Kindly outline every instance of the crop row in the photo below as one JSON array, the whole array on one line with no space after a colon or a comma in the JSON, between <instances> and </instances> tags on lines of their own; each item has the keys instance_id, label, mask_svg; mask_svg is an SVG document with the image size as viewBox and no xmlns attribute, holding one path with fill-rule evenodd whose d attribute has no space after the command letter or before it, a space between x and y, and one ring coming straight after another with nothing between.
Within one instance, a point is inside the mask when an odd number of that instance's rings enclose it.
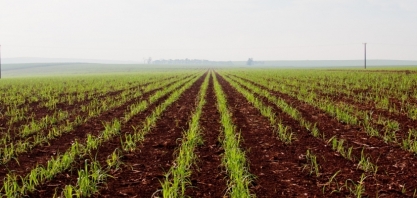
<instances>
[{"instance_id":1,"label":"crop row","mask_svg":"<svg viewBox=\"0 0 417 198\"><path fill-rule=\"evenodd\" d=\"M191 173L191 166L194 164L197 157L195 153L196 146L203 144L203 140L201 136L200 118L202 113L202 109L206 102L205 98L207 90L210 75L207 75L200 89L198 96L196 100L197 106L193 114L189 123L188 130L184 134L181 145L178 149L177 157L175 160L174 165L170 169L165 175L166 178L162 184L162 193L163 197L184 197L186 188L191 184L190 179Z\"/></svg>"},{"instance_id":2,"label":"crop row","mask_svg":"<svg viewBox=\"0 0 417 198\"><path fill-rule=\"evenodd\" d=\"M39 130L40 133L36 133L28 138L22 138L7 144L8 140L10 139L10 135L7 134L2 138L5 143L0 149L0 155L3 164L6 163L12 159L17 157L21 153L26 152L30 150L35 146L47 143L51 140L56 138L60 136L64 133L68 133L72 131L75 127L80 125L88 121L88 120L101 114L101 113L122 105L128 101L141 96L143 92L135 92L127 96L123 94L119 97L110 97L101 102L94 100L87 105L81 107L81 112L85 113L76 116L73 122L67 120L60 125L50 127L46 134ZM158 89L167 85L172 82L162 83L163 84L158 83L152 84L147 88L145 89L145 93L154 89ZM157 95L150 98L150 102L154 102L156 98L161 95ZM172 86L178 86L179 83L177 83ZM156 93L161 94L160 91Z\"/></svg>"},{"instance_id":3,"label":"crop row","mask_svg":"<svg viewBox=\"0 0 417 198\"><path fill-rule=\"evenodd\" d=\"M402 148L416 153L415 146L415 128L409 128L408 131L403 131L404 134L399 133L402 126L399 122L385 117L381 115L373 115L372 111L367 111L359 109L352 105L346 103L340 102L336 104L331 99L324 97L319 97L315 94L295 89L278 89L278 83L269 81L268 84L272 87L272 90L288 94L296 98L320 109L342 122L352 125L358 125L364 128L365 132L370 136L380 137L385 143L391 143L404 147ZM267 82L257 81L265 86Z\"/></svg>"},{"instance_id":4,"label":"crop row","mask_svg":"<svg viewBox=\"0 0 417 198\"><path fill-rule=\"evenodd\" d=\"M36 93L31 93L30 97L39 97L39 95L44 95L44 99L33 102L24 99L26 87L26 85L20 85L18 84L14 86L22 91L19 92L8 90L13 97L22 97L22 99L17 99L9 97L5 92L3 94L7 101L0 102L0 108L4 110L4 114L0 114L0 120L8 124L1 127L6 130L10 130L10 128L14 128L14 124L22 125L22 121L27 123L42 119L39 115L44 116L50 115L52 111L56 112L61 111L69 111L68 107L77 107L93 100L99 100L104 97L113 96L123 93L136 92L141 91L141 88L151 83L156 83L164 79L167 80L177 77L182 77L179 75L167 75L157 78L154 76L151 78L144 76L138 76L137 81L131 81L134 80L128 77L121 78L119 82L114 79L111 81L106 81L100 82L92 81L90 86L87 84L80 88L79 92L73 92L70 94L64 94L60 93L69 90L71 86L78 87L80 86L78 81L61 80L60 82L55 82L55 84L64 84L69 87L64 88L58 88L54 87L49 89L57 88L53 94L50 90L45 93L44 91L40 90ZM33 84L32 86L37 86L41 89L43 81ZM9 101L14 101L14 104L8 105ZM103 89L98 89L97 85L103 87ZM18 105L16 101L22 101ZM34 87L28 87L34 89Z\"/></svg>"},{"instance_id":5,"label":"crop row","mask_svg":"<svg viewBox=\"0 0 417 198\"><path fill-rule=\"evenodd\" d=\"M92 93L86 101L80 100L77 108L61 110L54 106L43 116L36 115L26 122L17 121L10 125L10 130L1 133L0 152L2 170L11 169L4 174L0 195L6 197L67 197L134 196L133 192L156 197L186 197L191 195L214 196L208 189L220 191L227 197L285 196L368 197L377 196L400 197L411 197L417 194L414 175L417 149L417 131L409 112L416 100L413 91L417 82L411 78L377 73L358 76L382 80L374 85L369 85L370 81L362 80L360 84L355 83L351 74L326 71L322 77L314 71L293 74L283 70L266 71L233 69L216 69L204 73L200 70L170 75L163 74L144 76L136 81L132 78L123 85L114 80L107 82L121 85L103 92L92 89L85 90L85 94ZM388 98L389 109L375 104L369 106L373 97ZM19 159L36 154L35 159L20 166ZM403 84L397 91L388 79L400 80ZM68 97L78 92L73 91L63 92L53 97ZM364 99L350 99L366 91L370 91ZM405 105L398 111L392 107L398 104ZM403 116L397 119L389 114L390 110L394 114ZM26 105L27 101L16 105L17 109ZM405 95L406 99L402 101L393 99ZM381 114L373 114L372 108L376 108ZM215 130L208 125L215 122ZM62 104L68 105L67 100L61 100ZM208 112L213 120L207 121ZM205 164L212 166L206 170ZM45 152L36 153L44 148ZM378 95L378 91L386 95ZM342 82L335 80L340 77Z\"/></svg>"},{"instance_id":6,"label":"crop row","mask_svg":"<svg viewBox=\"0 0 417 198\"><path fill-rule=\"evenodd\" d=\"M147 133L149 133L155 125L157 121L165 110L180 97L182 93L190 87L197 80L198 76L170 94L168 98L155 108L153 112L140 124L132 127L135 129L133 134L125 134L125 140L123 141L122 130L118 134L120 141L120 146L114 150L114 151L108 158L103 165L107 167L107 171L101 171L109 176L111 176L108 171L113 168L117 168L123 161L120 156L127 153L132 152L136 150L136 145L143 141ZM70 197L79 196L79 192L84 192L79 189L91 189L88 194L81 195L82 197L89 196L99 191L97 185L103 183L105 178L104 177L101 181L95 180L91 182L87 182L86 184L80 183L80 180L78 178L76 185L66 185L64 189L55 189L58 195L61 191L61 196L66 197ZM94 162L87 164L76 172L81 172L84 167L91 167L92 170L99 162ZM142 107L142 111L146 109L147 107ZM96 148L100 146L98 144ZM94 178L93 176L88 178ZM125 123L128 121L127 119Z\"/></svg>"},{"instance_id":7,"label":"crop row","mask_svg":"<svg viewBox=\"0 0 417 198\"><path fill-rule=\"evenodd\" d=\"M275 132L280 140L286 144L291 144L292 139L298 139L296 134L289 132L290 128L289 126L282 123L280 119L275 116L275 113L270 106L264 104L261 99L259 99L253 94L256 94L261 97L265 97L270 103L275 105L288 115L299 122L300 126L304 127L313 137L320 138L322 135L316 126L303 118L302 114L297 110L281 99L275 97L265 90L243 81L237 78L233 78L225 77L229 82L235 88L251 102L260 112L264 116L269 119L272 126L276 125ZM309 169L310 174L314 173L317 178L320 174L320 164L318 163L317 156L307 149L305 156L307 163L304 167ZM342 139L338 140L332 137L331 141L333 146L332 148L343 156L348 160L352 161L356 161L345 149L343 144L344 140ZM357 167L367 172L375 173L377 171L377 167L369 161L369 159L362 152L361 158L357 162ZM356 196L360 196L364 191L364 186L362 186L360 182L346 182L346 185L338 188L338 191L342 191L343 188L348 189L350 193ZM324 145L330 143L321 139L317 139ZM354 181L350 178L345 181Z\"/></svg>"},{"instance_id":8,"label":"crop row","mask_svg":"<svg viewBox=\"0 0 417 198\"><path fill-rule=\"evenodd\" d=\"M380 166L375 163L382 160L369 155L375 153L372 146L382 145L381 143L368 145L364 138L355 139L350 135L339 133L332 133L335 135L330 135L320 130L329 130L325 123L314 118L318 116L323 117L320 114L311 116L305 109L306 106L313 107L320 111L327 114L328 116L336 118L339 122L339 126L345 125L347 129L358 126L368 133L370 137L375 136L388 143L393 143L394 148L399 145L405 150L411 150L415 141L414 130L410 129L406 139L398 139L402 141L397 143L395 132L398 132L398 124L390 120L381 117L377 120L372 120L373 117L365 117L366 113L358 110L353 111L346 108L339 104L334 104L331 100L317 99L315 93L303 93L295 88L290 89L284 84L277 83L270 79L267 81L260 77L246 73L244 74L234 71L233 73L225 72L230 80L237 82L250 90L250 92L255 93L261 97L266 99L273 103L279 101L302 101L295 104L297 109L301 109L303 113L291 113L294 118L300 117L300 125L305 125L305 122L301 120L306 118L309 120L316 120L313 125L318 127L319 136L337 152L348 160L356 162L358 168L371 174L365 177L374 177L376 178L381 177L374 174L386 172L397 171L387 164L394 164L393 162ZM274 99L273 94L281 97L285 97L282 99ZM288 108L288 103L283 105L283 109ZM401 187L404 193L408 191ZM371 129L374 133L369 133ZM301 83L297 86L303 86ZM243 77L235 77L237 76L245 76ZM297 89L302 91L302 88ZM411 191L413 189L411 184Z\"/></svg>"},{"instance_id":9,"label":"crop row","mask_svg":"<svg viewBox=\"0 0 417 198\"><path fill-rule=\"evenodd\" d=\"M197 77L195 75L191 81L185 79L153 94L148 101L145 100L134 104L129 107L122 121L114 120L110 126L107 122L105 125L105 129L101 134L94 136L88 134L85 143L78 143L77 141L63 154L49 160L46 166L38 166L31 171L24 177L20 180L11 173L5 178L3 190L8 197L12 196L25 194L34 190L36 186L52 178L57 174L71 167L74 160L79 159L86 155L90 154L91 150L95 149L105 142L120 134L120 124L121 122L125 123L134 115L141 112L158 99L175 89L185 81L188 81L186 87L191 85ZM144 131L149 130L152 126L152 124L164 108L164 105L157 107L152 116L148 117L146 120L142 130L138 130L137 133L133 134L133 141L129 141L129 138L126 138L126 142L121 141L121 149L126 150L131 150L133 144L135 144L143 139ZM74 191L74 195L78 195L85 196L87 192L96 192L92 190L84 191L86 183L78 184L76 188L69 186L64 189L65 194L69 194L72 188ZM92 178L87 174L92 171L100 167L93 159L90 163L85 163L84 171L78 170L79 174L88 175L84 178ZM107 161L110 168L117 164L117 153L114 153ZM184 91L184 85L181 89L173 93L168 101L172 103L176 96L177 98L180 91ZM90 181L91 185L97 184L98 180ZM20 187L19 183L23 184ZM163 103L167 105L167 102Z\"/></svg>"}]
</instances>

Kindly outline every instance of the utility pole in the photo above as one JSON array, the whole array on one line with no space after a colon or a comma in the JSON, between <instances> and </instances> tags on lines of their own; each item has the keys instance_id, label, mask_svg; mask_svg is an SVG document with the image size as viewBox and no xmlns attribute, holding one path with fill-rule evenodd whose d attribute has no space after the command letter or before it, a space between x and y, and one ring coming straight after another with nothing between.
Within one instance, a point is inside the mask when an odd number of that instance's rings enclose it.
<instances>
[{"instance_id":1,"label":"utility pole","mask_svg":"<svg viewBox=\"0 0 417 198\"><path fill-rule=\"evenodd\" d=\"M366 70L366 44L368 43L363 43L364 45L364 67Z\"/></svg>"}]
</instances>

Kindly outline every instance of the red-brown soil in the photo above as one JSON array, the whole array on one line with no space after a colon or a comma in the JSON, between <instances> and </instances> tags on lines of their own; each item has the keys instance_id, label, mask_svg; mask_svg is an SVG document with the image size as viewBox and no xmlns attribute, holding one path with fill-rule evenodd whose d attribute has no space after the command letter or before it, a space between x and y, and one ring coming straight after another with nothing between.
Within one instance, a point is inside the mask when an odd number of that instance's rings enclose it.
<instances>
[{"instance_id":1,"label":"red-brown soil","mask_svg":"<svg viewBox=\"0 0 417 198\"><path fill-rule=\"evenodd\" d=\"M361 171L356 170L353 163L343 158L326 146L323 141L310 135L308 131L300 127L299 121L294 120L264 99L263 102L269 106L273 107L274 111L278 117L280 117L285 125L290 127L297 137L292 143L287 145L280 141L274 133L273 128L269 126L269 121L260 114L260 112L247 102L245 98L227 83L221 76L219 80L228 96L229 105L233 110L233 114L243 137L242 147L249 152L246 153L250 163L250 172L256 176L252 190L259 197L279 197L283 196L296 197L316 197L327 196L325 197L348 195L346 191L339 193L329 194L336 186L329 186L323 195L322 186L328 182L330 177L335 173L340 170L337 179L343 181L350 179L356 180L360 177ZM316 177L314 174L310 175L308 170L303 170L307 164L305 157L307 149L317 155L321 173L320 177ZM332 166L337 163L340 166Z\"/></svg>"},{"instance_id":2,"label":"red-brown soil","mask_svg":"<svg viewBox=\"0 0 417 198\"><path fill-rule=\"evenodd\" d=\"M141 85L130 87L120 90L112 91L105 93L99 94L95 92L94 97L88 98L88 97L83 101L74 101L74 103L70 105L65 102L61 102L56 104L56 108L50 109L46 107L41 105L41 103L46 101L40 101L28 103L23 105L19 105L18 108L24 107L24 106L28 107L28 111L27 111L26 115L34 115L33 120L39 120L46 115L50 115L59 110L66 111L70 112L77 109L76 108L84 104L86 104L94 98L99 100L109 96L115 96L126 90L137 88L139 86L146 86L146 84ZM0 127L6 127L12 129L11 135L15 135L12 133L17 130L19 126L26 124L32 120L22 120L15 123L10 126L6 125L7 122L10 118L3 117L0 121ZM75 93L67 94L61 94L60 98L61 97L65 97L69 95L75 95L79 93ZM86 95L89 93L85 93Z\"/></svg>"},{"instance_id":3,"label":"red-brown soil","mask_svg":"<svg viewBox=\"0 0 417 198\"><path fill-rule=\"evenodd\" d=\"M328 97L337 104L341 102L352 105L359 109L359 110L373 112L373 119L376 120L378 119L377 116L380 115L391 120L397 121L400 125L400 130L396 132L398 140L402 140L403 138L407 138L409 129L417 129L417 122L408 117L406 113L399 113L391 112L388 110L377 108L373 102L363 103L357 102L350 97L355 97L353 96L349 97L343 94L335 95L328 94L322 93L318 90L314 92L323 97ZM381 131L383 128L383 126L380 126ZM400 106L400 104L398 101L397 105Z\"/></svg>"},{"instance_id":4,"label":"red-brown soil","mask_svg":"<svg viewBox=\"0 0 417 198\"><path fill-rule=\"evenodd\" d=\"M168 107L157 122L156 127L151 130L145 137L144 141L135 152L124 155L123 160L124 165L121 170L111 175L114 177L109 179L105 187L98 193L97 197L133 197L137 196L144 197L150 197L155 193L156 195L161 188L161 183L165 178L164 175L172 165L175 156L174 153L180 143L183 131L187 130L187 124L195 107L197 95L206 75L203 75L187 90L182 94L178 100ZM100 149L100 153L103 151L110 154L113 150L104 149ZM138 124L137 120L134 125Z\"/></svg>"},{"instance_id":5,"label":"red-brown soil","mask_svg":"<svg viewBox=\"0 0 417 198\"><path fill-rule=\"evenodd\" d=\"M83 105L86 105L94 99L100 101L106 98L111 97L115 97L119 95L124 91L130 90L128 91L141 90L151 83L141 83L141 84L128 87L124 89L120 90L112 91L105 93L99 93L93 95L96 97L90 97L89 100L86 96L86 100L72 103L74 104L58 103L56 104L56 108L52 110L44 106L40 106L40 102L36 102L27 104L28 108L28 115L34 115L33 120L37 121L46 116L50 116L55 112L62 111L66 111L69 113L68 118L55 124L58 125L64 123L69 120L71 123L75 118L76 116L82 114L81 110L79 107ZM22 139L18 135L18 131L22 129L18 127L29 123L33 119L25 119L12 124L10 126L6 124L8 120L0 121L0 127L6 129L6 128L10 129L10 133L12 142ZM47 129L41 130L47 132L51 127ZM166 80L172 79L170 78L164 79ZM26 139L31 136L29 136L24 138Z\"/></svg>"},{"instance_id":6,"label":"red-brown soil","mask_svg":"<svg viewBox=\"0 0 417 198\"><path fill-rule=\"evenodd\" d=\"M28 173L33 168L37 165L45 165L52 155L53 157L58 153L63 153L70 147L72 143L76 140L83 142L87 134L96 135L104 129L103 122L109 122L116 118L121 118L124 114L128 107L136 102L147 98L158 90L154 90L143 95L138 98L135 98L126 103L121 106L103 113L100 115L89 120L85 123L79 126L74 128L72 132L66 133L59 137L50 141L48 145L42 145L36 146L31 150L27 153L22 154L18 156L16 160L13 160L6 164L1 166L0 171L0 176L3 177L11 170L18 175L24 175ZM157 101L162 101L168 97L166 96ZM1 183L4 181L0 181Z\"/></svg>"},{"instance_id":7,"label":"red-brown soil","mask_svg":"<svg viewBox=\"0 0 417 198\"><path fill-rule=\"evenodd\" d=\"M264 98L254 93L264 104L270 106L285 126L289 126L295 137L291 144L285 144L279 140L268 120L220 75L216 75L226 95L229 108L232 114L233 121L242 136L241 147L245 152L248 160L249 172L255 176L250 188L251 192L258 197L351 197L352 195L347 188L343 187L338 190L337 185L341 186L350 181L358 182L363 171L357 168L357 160L351 161L344 158L338 153L332 150L328 140L334 136L348 140L345 145L354 147L353 155L358 157L363 150L379 168L376 174L366 173L364 197L412 197L417 185L417 159L412 153L402 150L399 146L385 143L378 138L368 136L362 127L344 124L317 108L289 95L264 88L275 96L281 98L299 111L306 120L315 123L324 137L315 138L295 120ZM172 167L183 132L187 130L191 115L195 108L197 95L207 73L203 75L171 105L163 113L152 130L147 135L136 151L129 153L124 153L120 169L110 171L106 183L101 185L101 191L93 197L142 197L161 196L161 183L165 178L164 174ZM213 78L210 77L207 95L200 122L204 144L197 147L196 152L198 158L191 175L191 186L186 190L186 195L192 197L227 197L227 175L220 162L224 152L219 141L221 134L220 116L216 106L216 99L213 88ZM115 118L120 119L131 104L149 97L154 91L133 99L119 107L115 108L89 120L69 133L51 141L49 145L41 145L17 158L20 164L13 160L0 168L0 176L4 177L11 169L18 175L23 176L38 164L43 165L53 156L66 150L75 139L83 142L88 134L96 135L104 129L102 122L109 122ZM124 133L133 133L133 126L139 126L151 112L169 96L165 96L153 104L146 110L122 125L121 135L105 143L97 150L92 152L91 156L82 156L69 170L40 186L29 197L52 197L57 187L61 189L70 184L75 185L77 180L77 169L83 168L85 160L93 158L105 167L107 157L120 146L120 140L124 138ZM307 149L315 154L320 168L319 176L309 173L309 167L305 157ZM415 123L385 111L376 109L383 115L395 120L408 127L414 127ZM344 97L335 97L335 102L347 102L365 110L375 109L371 106L357 104ZM328 183L329 178L339 171L332 185ZM46 111L35 114L39 118L51 112ZM61 106L73 111L76 107ZM400 193L404 184L406 193ZM259 85L255 82L242 78L241 79Z\"/></svg>"},{"instance_id":8,"label":"red-brown soil","mask_svg":"<svg viewBox=\"0 0 417 198\"><path fill-rule=\"evenodd\" d=\"M141 122L149 115L150 115L157 105L161 103L168 98L169 94L166 95L151 105L144 111L134 117L122 126L121 131L123 134L107 142L103 145L97 150L93 151L91 156L87 156L83 158L78 160L77 163L72 166L72 169L62 173L58 175L52 180L47 182L43 185L38 188L36 192L33 193L29 196L34 197L51 197L55 192L55 188L59 187L59 188L63 189L68 184L76 185L77 175L77 169L82 168L86 159L93 158L101 163L102 166L105 167L107 157L112 153L115 149L120 147L120 137L124 137L123 133L132 133L133 131L132 126L137 126ZM112 119L117 118L121 120L124 112L121 114L111 116ZM148 97L158 90L151 91L153 92L147 94L147 98ZM142 99L137 99L133 101L132 100L132 104L136 102ZM124 108L120 109L127 109L128 105L123 105ZM57 193L60 194L60 191Z\"/></svg>"},{"instance_id":9,"label":"red-brown soil","mask_svg":"<svg viewBox=\"0 0 417 198\"><path fill-rule=\"evenodd\" d=\"M348 95L343 93L331 94L327 93L323 93L323 89L326 89L326 87L322 87L319 89L311 89L308 91L313 92L319 96L319 97L330 98L336 105L341 103L348 104L355 106L359 110L371 112L374 120L378 120L378 116L382 116L391 120L397 121L400 125L400 129L396 133L396 137L400 143L403 139L408 137L409 129L417 129L417 122L408 117L407 113L403 112L398 113L394 112L390 112L389 110L377 108L373 101L368 101L367 103L363 103L355 101L353 97L356 95ZM374 124L374 128L380 131L385 131L384 126L379 124ZM401 103L396 99L391 98L390 101L398 107L401 107ZM287 86L294 88L295 86L283 83ZM273 79L269 79L270 81L274 81ZM240 78L235 75L232 76ZM308 83L307 81L302 83ZM309 82L312 83L317 83L315 82Z\"/></svg>"},{"instance_id":10,"label":"red-brown soil","mask_svg":"<svg viewBox=\"0 0 417 198\"><path fill-rule=\"evenodd\" d=\"M210 75L208 90L207 88L206 103L203 108L200 120L201 132L203 138L204 144L198 147L195 152L198 157L196 166L192 171L191 179L192 187L188 188L185 195L192 197L222 197L226 192L226 175L221 165L221 158L224 152L219 141L219 136L221 133L220 114L217 109L216 103L216 96L214 92L213 77Z\"/></svg>"},{"instance_id":11,"label":"red-brown soil","mask_svg":"<svg viewBox=\"0 0 417 198\"><path fill-rule=\"evenodd\" d=\"M417 171L417 160L412 153L403 150L398 146L388 145L378 138L368 136L362 127L358 126L353 126L338 122L335 118L316 108L286 94L269 90L274 96L284 99L286 102L300 111L305 119L313 123L317 123L317 126L322 133L328 138L335 136L348 140L346 146L353 146L353 155L359 157L362 150L364 147L364 153L369 156L372 162L378 164L378 174L368 176L367 183L371 183L372 186L378 186L378 196L385 196L387 195L392 196L396 194L398 197L411 196L417 187L416 181L417 177L414 173ZM403 185L408 186L406 195L400 193ZM253 81L249 81L256 84L261 86ZM268 88L264 87L263 88L268 90Z\"/></svg>"},{"instance_id":12,"label":"red-brown soil","mask_svg":"<svg viewBox=\"0 0 417 198\"><path fill-rule=\"evenodd\" d=\"M92 158L97 161L101 162L102 167L105 167L107 157L117 148L120 147L120 137L124 136L115 137L115 138L101 146L99 149L92 151L90 156L86 156L78 160L73 166L72 164L72 169L62 173L56 176L53 180L49 181L37 188L37 191L29 195L32 197L51 197L55 192L55 188L59 187L62 189L69 184L76 185L77 173L77 169L83 169L85 160ZM134 117L122 126L121 132L126 133L132 133L133 128L130 126L136 126L136 122L140 122L144 120L146 116L150 115L157 105L167 99L169 95L166 95L151 105L145 110L139 114ZM116 118L122 119L123 114L119 114L118 116L113 115L106 120L110 121ZM97 133L103 130L104 128L103 126L101 129L96 131ZM126 110L128 106L123 105Z\"/></svg>"},{"instance_id":13,"label":"red-brown soil","mask_svg":"<svg viewBox=\"0 0 417 198\"><path fill-rule=\"evenodd\" d=\"M77 115L81 115L83 114L79 108L79 107L83 105L87 105L92 99L89 100L85 100L80 102L76 102L72 105L65 104L61 103L57 105L56 109L52 110L45 107L40 107L37 103L33 103L29 105L29 114L34 114L33 120L37 121L41 120L44 116L50 116L54 114L54 112L63 111L68 111L68 118L59 122L54 125L58 126L64 123L64 124L68 121L72 122ZM11 125L7 125L3 126L10 129L10 135L12 140L8 143L19 141L17 140L30 140L30 137L34 135L34 134L28 136L23 138L18 135L22 125L29 124L31 120L22 120L17 122L16 122ZM103 99L107 97L114 97L123 92L124 91L116 91L102 96L98 98L98 100ZM46 129L43 129L39 132L47 132L52 126Z\"/></svg>"}]
</instances>

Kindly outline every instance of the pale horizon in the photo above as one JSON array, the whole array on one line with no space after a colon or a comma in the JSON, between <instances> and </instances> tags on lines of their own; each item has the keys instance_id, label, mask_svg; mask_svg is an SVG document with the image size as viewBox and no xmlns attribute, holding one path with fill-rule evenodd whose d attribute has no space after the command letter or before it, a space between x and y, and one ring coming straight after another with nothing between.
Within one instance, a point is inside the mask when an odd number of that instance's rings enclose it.
<instances>
[{"instance_id":1,"label":"pale horizon","mask_svg":"<svg viewBox=\"0 0 417 198\"><path fill-rule=\"evenodd\" d=\"M375 60L417 60L417 25L417 1L411 0L321 0L263 1L246 0L238 1L192 1L182 0L174 2L161 0L151 1L61 1L45 0L36 2L27 0L17 1L0 0L0 35L1 55L3 59L28 57L35 58L64 59L88 59L142 62L144 58L152 57L153 60L166 59L204 59L214 61L245 61L249 58L259 60L363 60L363 43L367 42L367 58Z\"/></svg>"}]
</instances>

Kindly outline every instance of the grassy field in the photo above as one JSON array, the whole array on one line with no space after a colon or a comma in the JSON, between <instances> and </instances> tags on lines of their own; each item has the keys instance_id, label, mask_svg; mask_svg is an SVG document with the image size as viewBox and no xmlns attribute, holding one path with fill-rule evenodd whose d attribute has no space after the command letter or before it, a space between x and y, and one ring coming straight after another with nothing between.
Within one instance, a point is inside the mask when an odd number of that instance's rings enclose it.
<instances>
[{"instance_id":1,"label":"grassy field","mask_svg":"<svg viewBox=\"0 0 417 198\"><path fill-rule=\"evenodd\" d=\"M114 74L120 74L156 71L160 72L185 69L206 68L225 68L225 66L219 65L170 65L126 64L103 64L81 63L24 63L20 64L2 64L2 78L31 77L36 77L63 76L74 75L78 76L82 75L107 74L113 75ZM248 66L243 63L227 66L229 68L267 69L285 69L291 68L297 70L313 69L316 70L338 69L347 70L362 70L363 66L349 66L329 67L324 61L323 66L308 66L310 65L287 66L286 64L291 65L290 60L289 63L285 63L266 65L258 65ZM417 66L400 66L368 66L368 70L414 70ZM320 65L320 60L316 64Z\"/></svg>"},{"instance_id":2,"label":"grassy field","mask_svg":"<svg viewBox=\"0 0 417 198\"><path fill-rule=\"evenodd\" d=\"M23 64L2 64L2 78L36 77L64 76L77 76L103 74L108 74L112 75L117 74L137 73L150 72L159 72L179 70L188 69L198 68L202 66L192 65L185 66L183 65L156 65L134 64L103 64L81 63L27 63Z\"/></svg>"},{"instance_id":3,"label":"grassy field","mask_svg":"<svg viewBox=\"0 0 417 198\"><path fill-rule=\"evenodd\" d=\"M52 64L48 65L20 65L5 72L11 76L0 80L0 156L1 196L6 197L187 197L281 197L415 197L417 193L417 96L417 67L373 68L365 70L356 68L279 69L275 68L221 67L173 66L117 65ZM56 67L69 69L58 73L53 72ZM31 77L27 77L18 71L30 71Z\"/></svg>"}]
</instances>

